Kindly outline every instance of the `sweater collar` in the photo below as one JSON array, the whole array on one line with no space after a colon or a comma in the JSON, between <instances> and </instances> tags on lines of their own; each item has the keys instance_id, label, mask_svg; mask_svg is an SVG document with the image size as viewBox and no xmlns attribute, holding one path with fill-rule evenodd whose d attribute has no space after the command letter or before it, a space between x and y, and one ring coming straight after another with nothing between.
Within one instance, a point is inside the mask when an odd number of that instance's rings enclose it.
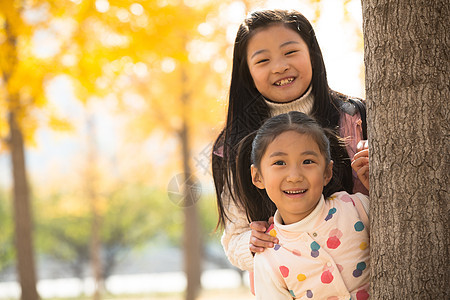
<instances>
[{"instance_id":1,"label":"sweater collar","mask_svg":"<svg viewBox=\"0 0 450 300\"><path fill-rule=\"evenodd\" d=\"M274 219L274 225L283 236L288 237L297 237L298 233L305 232L309 232L314 230L316 224L315 220L321 213L323 209L325 204L325 200L323 195L322 195L317 205L313 211L306 217L298 222L287 225L283 224L281 216L278 210L275 212Z\"/></svg>"},{"instance_id":2,"label":"sweater collar","mask_svg":"<svg viewBox=\"0 0 450 300\"><path fill-rule=\"evenodd\" d=\"M312 84L308 89L300 98L287 102L282 103L269 100L265 98L264 99L270 110L271 117L281 114L290 112L291 111L299 111L309 115L311 114L314 103L314 97L312 93Z\"/></svg>"}]
</instances>

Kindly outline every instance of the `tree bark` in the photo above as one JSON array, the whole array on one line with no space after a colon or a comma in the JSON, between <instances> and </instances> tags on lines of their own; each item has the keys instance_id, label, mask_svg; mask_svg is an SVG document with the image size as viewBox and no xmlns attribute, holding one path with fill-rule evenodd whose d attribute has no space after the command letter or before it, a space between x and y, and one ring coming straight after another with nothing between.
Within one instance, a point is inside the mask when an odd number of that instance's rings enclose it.
<instances>
[{"instance_id":1,"label":"tree bark","mask_svg":"<svg viewBox=\"0 0 450 300\"><path fill-rule=\"evenodd\" d=\"M28 184L27 179L25 161L23 136L21 130L18 126L14 112L9 112L10 141L13 179L14 210L15 232L15 237L17 261L17 267L21 289L21 300L35 300L39 299L36 287L36 276L33 246L32 231L32 217ZM10 99L13 101L18 99Z\"/></svg>"},{"instance_id":2,"label":"tree bark","mask_svg":"<svg viewBox=\"0 0 450 300\"><path fill-rule=\"evenodd\" d=\"M449 280L450 276L449 259L449 148L449 56L449 1L401 0L397 1L379 0L362 0L363 21L369 142L370 146L371 252L371 299L450 299Z\"/></svg>"}]
</instances>

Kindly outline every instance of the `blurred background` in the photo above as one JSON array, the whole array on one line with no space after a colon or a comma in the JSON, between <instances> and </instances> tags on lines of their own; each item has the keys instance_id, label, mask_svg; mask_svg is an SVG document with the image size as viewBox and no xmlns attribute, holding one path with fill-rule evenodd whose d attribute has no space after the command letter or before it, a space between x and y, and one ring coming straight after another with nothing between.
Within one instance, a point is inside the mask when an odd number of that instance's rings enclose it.
<instances>
[{"instance_id":1,"label":"blurred background","mask_svg":"<svg viewBox=\"0 0 450 300\"><path fill-rule=\"evenodd\" d=\"M362 22L360 0L235 1L227 0L0 0L0 194L0 299L19 299L23 285L26 289L35 284L42 299L253 299L248 287L248 275L229 264L220 244L221 231L215 231L217 216L210 160L211 147L225 120L234 39L238 27L249 11L260 8L298 9L312 22L324 56L330 87L353 96L364 97ZM186 191L190 192L190 203L186 203Z\"/></svg>"}]
</instances>

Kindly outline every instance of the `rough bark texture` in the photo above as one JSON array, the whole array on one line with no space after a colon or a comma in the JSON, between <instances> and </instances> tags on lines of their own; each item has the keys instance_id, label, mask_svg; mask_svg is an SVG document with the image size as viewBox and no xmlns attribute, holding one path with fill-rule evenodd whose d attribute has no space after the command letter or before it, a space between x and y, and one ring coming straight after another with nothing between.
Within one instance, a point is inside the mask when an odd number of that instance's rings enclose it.
<instances>
[{"instance_id":1,"label":"rough bark texture","mask_svg":"<svg viewBox=\"0 0 450 300\"><path fill-rule=\"evenodd\" d=\"M28 183L26 174L24 148L23 136L21 131L17 124L14 113L10 112L9 116L10 138L11 155L12 161L13 183L14 206L15 238L17 261L17 268L20 281L21 291L21 300L35 300L39 299L36 287L36 277L34 257L32 233L32 217Z\"/></svg>"},{"instance_id":2,"label":"rough bark texture","mask_svg":"<svg viewBox=\"0 0 450 300\"><path fill-rule=\"evenodd\" d=\"M371 247L372 299L450 299L449 236L449 162L449 95L449 4L447 0L422 1L418 0L362 0L366 81L366 93L368 108L368 125L370 149Z\"/></svg>"}]
</instances>

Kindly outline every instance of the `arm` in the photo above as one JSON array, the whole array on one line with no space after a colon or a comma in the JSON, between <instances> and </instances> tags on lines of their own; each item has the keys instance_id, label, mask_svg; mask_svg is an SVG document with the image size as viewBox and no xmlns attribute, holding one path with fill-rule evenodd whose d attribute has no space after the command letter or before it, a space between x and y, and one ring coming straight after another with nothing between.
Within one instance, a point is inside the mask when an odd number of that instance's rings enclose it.
<instances>
[{"instance_id":1,"label":"arm","mask_svg":"<svg viewBox=\"0 0 450 300\"><path fill-rule=\"evenodd\" d=\"M225 229L221 241L226 255L229 261L235 266L243 270L252 271L253 269L253 255L252 251L257 252L262 252L265 247L273 247L273 242L279 240L265 233L264 233L269 225L265 225L266 222L253 222L249 224L244 210L234 204L229 194L226 189L222 194L222 201L224 201L226 212L230 220L226 221Z\"/></svg>"},{"instance_id":2,"label":"arm","mask_svg":"<svg viewBox=\"0 0 450 300\"><path fill-rule=\"evenodd\" d=\"M255 280L255 291L256 299L261 300L268 299L266 300L279 299L293 299L283 279L281 278L279 270L275 269L276 262L271 260L271 259L267 253L255 254L254 266L255 270L254 272Z\"/></svg>"}]
</instances>

